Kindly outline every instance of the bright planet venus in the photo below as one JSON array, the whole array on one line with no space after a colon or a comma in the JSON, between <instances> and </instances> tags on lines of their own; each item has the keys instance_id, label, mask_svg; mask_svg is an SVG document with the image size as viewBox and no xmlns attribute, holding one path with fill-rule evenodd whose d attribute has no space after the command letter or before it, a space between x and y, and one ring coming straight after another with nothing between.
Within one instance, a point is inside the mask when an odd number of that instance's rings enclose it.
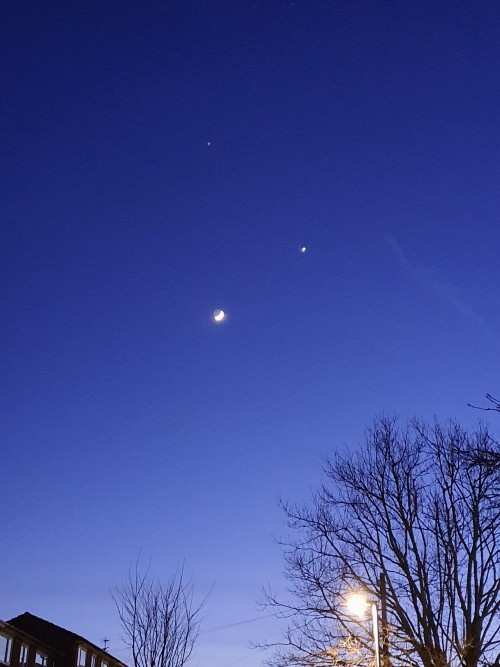
<instances>
[{"instance_id":1,"label":"bright planet venus","mask_svg":"<svg viewBox=\"0 0 500 667\"><path fill-rule=\"evenodd\" d=\"M214 321L218 323L222 322L225 318L226 315L223 309L218 309L214 311L213 316Z\"/></svg>"}]
</instances>

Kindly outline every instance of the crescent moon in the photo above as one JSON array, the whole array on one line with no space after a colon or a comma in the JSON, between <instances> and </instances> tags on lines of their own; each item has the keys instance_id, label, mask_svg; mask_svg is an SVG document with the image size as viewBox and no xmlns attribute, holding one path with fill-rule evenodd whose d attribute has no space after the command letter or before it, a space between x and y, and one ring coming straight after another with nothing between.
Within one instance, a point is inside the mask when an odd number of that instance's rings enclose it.
<instances>
[{"instance_id":1,"label":"crescent moon","mask_svg":"<svg viewBox=\"0 0 500 667\"><path fill-rule=\"evenodd\" d=\"M215 311L213 316L215 321L217 322L221 322L223 321L225 317L225 312L221 309L219 309Z\"/></svg>"}]
</instances>

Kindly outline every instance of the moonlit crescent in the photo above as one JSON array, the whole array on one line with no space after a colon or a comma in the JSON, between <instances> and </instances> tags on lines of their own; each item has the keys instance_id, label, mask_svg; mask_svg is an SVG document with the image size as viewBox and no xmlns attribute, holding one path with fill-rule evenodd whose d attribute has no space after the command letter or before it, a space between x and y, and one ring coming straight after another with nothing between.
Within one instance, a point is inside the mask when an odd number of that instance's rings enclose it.
<instances>
[{"instance_id":1,"label":"moonlit crescent","mask_svg":"<svg viewBox=\"0 0 500 667\"><path fill-rule=\"evenodd\" d=\"M225 317L225 312L221 309L219 309L215 311L213 316L215 321L218 322L222 322Z\"/></svg>"}]
</instances>

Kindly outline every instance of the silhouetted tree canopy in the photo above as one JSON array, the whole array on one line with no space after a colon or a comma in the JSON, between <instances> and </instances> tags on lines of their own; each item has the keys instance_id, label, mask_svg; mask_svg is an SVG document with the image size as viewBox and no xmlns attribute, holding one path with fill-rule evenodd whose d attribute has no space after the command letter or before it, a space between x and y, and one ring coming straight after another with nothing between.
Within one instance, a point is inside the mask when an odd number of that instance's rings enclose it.
<instances>
[{"instance_id":1,"label":"silhouetted tree canopy","mask_svg":"<svg viewBox=\"0 0 500 667\"><path fill-rule=\"evenodd\" d=\"M307 506L284 505L292 537L285 546L286 575L289 583L289 599L283 599L267 590L266 601L280 617L288 619L288 628L270 663L277 667L292 665L367 665L373 662L373 642L369 620L352 618L346 603L350 591L364 591L377 602L381 614L382 666L463 667L497 664L500 660L500 469L487 463L493 444L487 429L481 426L472 434L456 423L429 426L415 420L401 428L395 419L379 418L367 432L366 445L354 453L334 455L325 465L326 481Z\"/></svg>"},{"instance_id":2,"label":"silhouetted tree canopy","mask_svg":"<svg viewBox=\"0 0 500 667\"><path fill-rule=\"evenodd\" d=\"M128 581L116 589L113 596L119 615L125 642L131 649L134 667L183 667L190 658L199 633L201 619L200 614L207 598L197 605L193 601L193 588L190 580L186 581L182 569L165 583L151 579L148 571L141 573L137 563L135 570L129 573Z\"/></svg>"}]
</instances>

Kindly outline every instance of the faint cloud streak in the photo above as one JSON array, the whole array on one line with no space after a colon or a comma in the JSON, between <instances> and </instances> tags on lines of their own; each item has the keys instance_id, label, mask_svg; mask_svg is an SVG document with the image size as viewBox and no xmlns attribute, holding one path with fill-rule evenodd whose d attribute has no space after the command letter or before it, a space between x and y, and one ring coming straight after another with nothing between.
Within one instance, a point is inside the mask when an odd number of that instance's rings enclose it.
<instances>
[{"instance_id":1,"label":"faint cloud streak","mask_svg":"<svg viewBox=\"0 0 500 667\"><path fill-rule=\"evenodd\" d=\"M387 241L402 267L418 282L433 292L437 296L446 301L457 309L461 315L480 324L485 325L484 321L469 305L463 298L459 288L445 281L436 269L431 266L415 265L409 262L400 245L396 238L389 234L387 237Z\"/></svg>"}]
</instances>

